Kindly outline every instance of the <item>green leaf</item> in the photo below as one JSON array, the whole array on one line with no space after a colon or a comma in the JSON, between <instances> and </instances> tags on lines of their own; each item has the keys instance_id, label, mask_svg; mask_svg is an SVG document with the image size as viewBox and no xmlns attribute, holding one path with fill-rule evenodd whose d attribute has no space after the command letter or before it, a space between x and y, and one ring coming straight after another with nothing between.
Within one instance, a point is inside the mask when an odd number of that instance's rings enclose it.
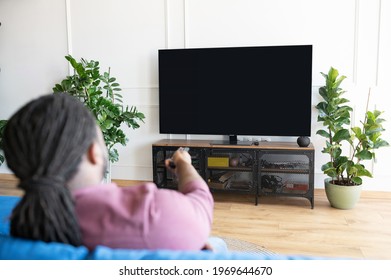
<instances>
[{"instance_id":1,"label":"green leaf","mask_svg":"<svg viewBox=\"0 0 391 280\"><path fill-rule=\"evenodd\" d=\"M58 92L63 92L63 89L61 85L60 84L56 84L54 88L53 86L53 92L57 93Z\"/></svg>"},{"instance_id":2,"label":"green leaf","mask_svg":"<svg viewBox=\"0 0 391 280\"><path fill-rule=\"evenodd\" d=\"M67 59L67 60L75 70L77 68L79 64L71 55L68 55L64 57Z\"/></svg>"},{"instance_id":3,"label":"green leaf","mask_svg":"<svg viewBox=\"0 0 391 280\"><path fill-rule=\"evenodd\" d=\"M352 181L357 185L362 185L362 179L359 177L352 177L351 180Z\"/></svg>"},{"instance_id":4,"label":"green leaf","mask_svg":"<svg viewBox=\"0 0 391 280\"><path fill-rule=\"evenodd\" d=\"M103 122L102 123L106 120L107 116L105 113L101 113L103 114L99 114L97 115L97 119L99 122Z\"/></svg>"},{"instance_id":5,"label":"green leaf","mask_svg":"<svg viewBox=\"0 0 391 280\"><path fill-rule=\"evenodd\" d=\"M145 115L141 112L137 112L136 114L135 112L135 117L141 120L141 122L144 118L145 120Z\"/></svg>"},{"instance_id":6,"label":"green leaf","mask_svg":"<svg viewBox=\"0 0 391 280\"><path fill-rule=\"evenodd\" d=\"M327 131L320 129L322 130L319 130L315 133L322 136L326 138L329 138L330 136L330 135Z\"/></svg>"},{"instance_id":7,"label":"green leaf","mask_svg":"<svg viewBox=\"0 0 391 280\"><path fill-rule=\"evenodd\" d=\"M369 160L373 158L372 155L373 154L369 151L367 150L364 150L360 151L360 152L356 154L356 157L360 159L361 160Z\"/></svg>"},{"instance_id":8,"label":"green leaf","mask_svg":"<svg viewBox=\"0 0 391 280\"><path fill-rule=\"evenodd\" d=\"M381 140L379 140L374 143L374 147L372 148L377 149L381 147L385 147L390 145L389 144L387 141L383 140L379 139Z\"/></svg>"},{"instance_id":9,"label":"green leaf","mask_svg":"<svg viewBox=\"0 0 391 280\"><path fill-rule=\"evenodd\" d=\"M353 127L352 130L354 132L355 136L359 138L362 134L361 129L362 128L357 127Z\"/></svg>"},{"instance_id":10,"label":"green leaf","mask_svg":"<svg viewBox=\"0 0 391 280\"><path fill-rule=\"evenodd\" d=\"M339 88L339 87L342 82L346 77L347 76L339 76L341 77L337 78L333 85L333 88ZM337 77L338 75L338 71L336 71Z\"/></svg>"},{"instance_id":11,"label":"green leaf","mask_svg":"<svg viewBox=\"0 0 391 280\"><path fill-rule=\"evenodd\" d=\"M344 140L346 140L350 139L350 134L348 129L342 129L338 131L337 131L334 136L333 138L333 142L337 142L338 143Z\"/></svg>"},{"instance_id":12,"label":"green leaf","mask_svg":"<svg viewBox=\"0 0 391 280\"><path fill-rule=\"evenodd\" d=\"M112 163L117 162L119 159L119 155L117 150L113 148L109 150L109 158Z\"/></svg>"},{"instance_id":13,"label":"green leaf","mask_svg":"<svg viewBox=\"0 0 391 280\"><path fill-rule=\"evenodd\" d=\"M338 76L339 74L338 70L332 67L329 70L328 75L329 76L325 77L334 82Z\"/></svg>"},{"instance_id":14,"label":"green leaf","mask_svg":"<svg viewBox=\"0 0 391 280\"><path fill-rule=\"evenodd\" d=\"M357 176L361 176L372 177L371 171L370 173L367 169L366 170L363 166L362 168L358 170L357 175Z\"/></svg>"}]
</instances>

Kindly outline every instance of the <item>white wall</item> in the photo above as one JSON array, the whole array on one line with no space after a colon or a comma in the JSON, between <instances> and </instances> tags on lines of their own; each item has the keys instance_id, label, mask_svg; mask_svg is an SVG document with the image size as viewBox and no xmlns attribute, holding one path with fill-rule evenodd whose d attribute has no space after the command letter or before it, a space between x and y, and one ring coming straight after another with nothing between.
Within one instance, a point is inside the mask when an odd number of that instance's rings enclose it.
<instances>
[{"instance_id":1,"label":"white wall","mask_svg":"<svg viewBox=\"0 0 391 280\"><path fill-rule=\"evenodd\" d=\"M313 106L319 102L318 89L325 82L319 72L327 72L331 65L348 77L343 84L356 110L355 121L360 121L369 87L373 87L371 106L383 110L390 110L391 106L389 98L390 86L386 82L391 71L391 1L383 0L273 0L55 0L0 0L0 119L8 118L16 109L31 98L51 92L53 85L65 77L69 70L64 56L69 53L78 58L99 60L103 69L109 68L122 86L125 103L137 106L146 116L146 123L137 130L125 129L130 143L125 147L119 146L120 161L112 166L112 177L120 179L152 180L152 165L151 144L156 140L169 137L175 138L208 139L208 136L183 135L160 135L158 131L158 96L157 49L164 48L268 45L309 44L314 45L313 62ZM387 183L391 177L387 169L387 159L391 158L391 148L385 148L378 152L377 163L373 165L374 179L365 180L371 190L391 190ZM322 187L323 175L319 167L328 159L320 152L325 142L314 133L321 127L316 121L317 113L314 107L312 122L312 141L316 148L315 173L316 187ZM384 116L387 121L385 137L391 140L391 113L386 111ZM272 138L272 140L296 141L295 138ZM0 172L7 173L8 169L3 165Z\"/></svg>"}]
</instances>

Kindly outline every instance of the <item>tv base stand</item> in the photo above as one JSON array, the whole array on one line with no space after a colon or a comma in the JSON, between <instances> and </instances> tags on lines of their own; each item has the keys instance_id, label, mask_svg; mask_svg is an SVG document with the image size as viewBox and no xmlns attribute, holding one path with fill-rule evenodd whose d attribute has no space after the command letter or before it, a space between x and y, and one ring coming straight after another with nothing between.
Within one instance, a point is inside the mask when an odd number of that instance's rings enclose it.
<instances>
[{"instance_id":1,"label":"tv base stand","mask_svg":"<svg viewBox=\"0 0 391 280\"><path fill-rule=\"evenodd\" d=\"M253 142L249 141L240 141L232 142L228 140L215 140L210 142L210 145L217 145L234 146L249 146L253 145Z\"/></svg>"}]
</instances>

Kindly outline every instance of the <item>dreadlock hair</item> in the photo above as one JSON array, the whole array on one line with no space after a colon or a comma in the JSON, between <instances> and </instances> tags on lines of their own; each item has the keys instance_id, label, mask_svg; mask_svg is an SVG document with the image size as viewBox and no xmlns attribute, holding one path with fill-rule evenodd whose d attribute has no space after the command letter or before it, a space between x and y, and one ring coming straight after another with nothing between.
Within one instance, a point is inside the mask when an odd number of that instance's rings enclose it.
<instances>
[{"instance_id":1,"label":"dreadlock hair","mask_svg":"<svg viewBox=\"0 0 391 280\"><path fill-rule=\"evenodd\" d=\"M59 242L79 246L82 241L80 230L75 213L73 200L70 192L66 184L76 172L83 156L97 135L95 119L90 112L79 100L66 94L55 94L45 95L29 102L16 112L7 123L4 133L4 153L8 167L13 171L20 181L18 187L25 191L24 196L12 212L10 226L12 236L45 241L46 242Z\"/></svg>"}]
</instances>

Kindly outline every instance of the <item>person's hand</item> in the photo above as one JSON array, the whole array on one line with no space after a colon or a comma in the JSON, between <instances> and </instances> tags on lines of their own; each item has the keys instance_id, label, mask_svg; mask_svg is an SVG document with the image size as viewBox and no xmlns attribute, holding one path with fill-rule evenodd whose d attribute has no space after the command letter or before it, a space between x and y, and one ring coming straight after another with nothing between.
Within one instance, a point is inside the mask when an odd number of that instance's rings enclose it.
<instances>
[{"instance_id":1,"label":"person's hand","mask_svg":"<svg viewBox=\"0 0 391 280\"><path fill-rule=\"evenodd\" d=\"M189 150L181 147L173 154L173 155L170 159L166 159L165 162L166 167L173 172L177 169L177 165L178 166L185 163L186 164L191 164L191 157L187 150Z\"/></svg>"},{"instance_id":2,"label":"person's hand","mask_svg":"<svg viewBox=\"0 0 391 280\"><path fill-rule=\"evenodd\" d=\"M165 166L169 171L173 172L178 182L178 190L181 191L186 185L188 183L195 180L202 180L202 178L192 164L192 160L187 148L179 148L173 155L171 159L165 159Z\"/></svg>"}]
</instances>

